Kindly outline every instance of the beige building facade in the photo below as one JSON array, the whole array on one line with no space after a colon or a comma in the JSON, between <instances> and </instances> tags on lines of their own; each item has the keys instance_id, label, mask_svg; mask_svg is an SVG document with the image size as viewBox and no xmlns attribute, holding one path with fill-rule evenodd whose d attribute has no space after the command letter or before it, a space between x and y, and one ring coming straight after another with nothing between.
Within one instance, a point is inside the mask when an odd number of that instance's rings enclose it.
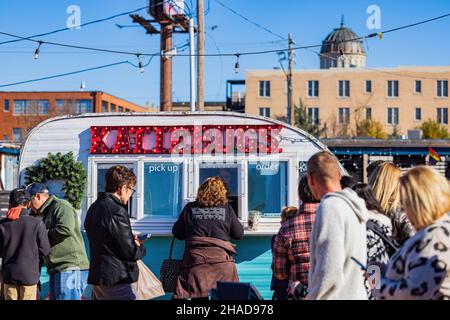
<instances>
[{"instance_id":1,"label":"beige building facade","mask_svg":"<svg viewBox=\"0 0 450 320\"><path fill-rule=\"evenodd\" d=\"M406 135L408 129L416 129L425 121L429 119L435 120L450 129L448 117L448 112L450 105L448 94L448 84L450 77L450 65L441 67L423 67L371 68L335 68L312 70L299 70L293 72L293 96L294 104L298 107L300 99L308 111L309 119L327 130L324 136L331 137L351 135L356 135L356 125L360 120L371 119L379 121L387 134L391 134L395 131L401 135ZM286 77L282 70L253 70L246 73L246 102L245 109L246 113L267 116L274 118L286 116L287 104L287 96Z\"/></svg>"}]
</instances>

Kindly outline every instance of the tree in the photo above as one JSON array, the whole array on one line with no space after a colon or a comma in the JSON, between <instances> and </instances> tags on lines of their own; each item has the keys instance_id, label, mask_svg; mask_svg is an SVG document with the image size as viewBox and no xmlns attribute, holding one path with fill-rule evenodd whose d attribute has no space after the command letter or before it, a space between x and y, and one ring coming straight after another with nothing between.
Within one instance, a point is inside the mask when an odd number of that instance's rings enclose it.
<instances>
[{"instance_id":1,"label":"tree","mask_svg":"<svg viewBox=\"0 0 450 320\"><path fill-rule=\"evenodd\" d=\"M393 131L390 138L393 139L399 139L400 137L399 128L398 130L398 126L396 123L393 128Z\"/></svg>"},{"instance_id":2,"label":"tree","mask_svg":"<svg viewBox=\"0 0 450 320\"><path fill-rule=\"evenodd\" d=\"M301 129L318 138L325 132L326 128L320 124L320 119L317 119L317 121L315 124L309 116L307 108L303 103L303 102L300 98L298 106L294 106L294 126L295 126Z\"/></svg>"},{"instance_id":3,"label":"tree","mask_svg":"<svg viewBox=\"0 0 450 320\"><path fill-rule=\"evenodd\" d=\"M369 137L377 139L386 139L387 135L382 124L378 121L376 120L372 120L364 119L366 120L361 120L356 123L356 136L361 137Z\"/></svg>"},{"instance_id":4,"label":"tree","mask_svg":"<svg viewBox=\"0 0 450 320\"><path fill-rule=\"evenodd\" d=\"M423 122L420 128L418 128L422 130L424 139L449 139L450 135L447 129L442 125L433 120L430 119L424 122Z\"/></svg>"}]
</instances>

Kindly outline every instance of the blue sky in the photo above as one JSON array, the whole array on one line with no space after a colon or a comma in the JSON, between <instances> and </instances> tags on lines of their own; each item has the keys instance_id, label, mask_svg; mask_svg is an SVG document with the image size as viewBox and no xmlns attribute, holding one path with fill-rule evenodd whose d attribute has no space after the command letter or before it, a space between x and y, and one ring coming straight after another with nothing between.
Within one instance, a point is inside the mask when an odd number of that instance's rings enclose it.
<instances>
[{"instance_id":1,"label":"blue sky","mask_svg":"<svg viewBox=\"0 0 450 320\"><path fill-rule=\"evenodd\" d=\"M367 7L374 4L381 8L381 30L404 25L450 12L450 0L430 0L426 1L410 0L391 1L387 0L318 0L314 1L296 0L281 1L265 0L221 0L227 5L276 33L286 36L292 32L297 45L319 44L331 30L339 26L341 14L345 14L345 24L360 35L368 34L374 31L366 29ZM82 23L145 6L147 0L94 0L66 0L14 1L0 0L0 31L26 36L65 27L68 16L66 12L68 5L80 6ZM113 54L85 52L77 49L68 49L43 45L39 60L33 60L33 53L36 47L34 43L24 41L0 46L0 85L8 83L57 74L129 59L135 63L135 58ZM386 35L382 41L375 39L369 40L367 67L385 67L403 65L449 65L450 49L448 34L450 27L450 18ZM81 80L85 81L88 90L102 90L142 105L147 102L159 104L159 61L156 57L141 75L137 69L127 65L35 83L0 89L15 91L46 90L79 90ZM207 28L205 53L254 51L287 47L282 43L272 43L280 39L256 27L230 12L214 1L210 0L210 9L204 20ZM117 28L115 23L131 25L131 19L126 16L109 21L45 37L44 40L119 50L146 52L157 52L159 48L159 36L147 36L142 28ZM271 69L278 65L277 54L270 54L240 58L240 74L234 74L235 57L205 57L205 100L224 100L226 79L243 79L247 69ZM173 83L174 100L189 100L189 59L185 57L174 57ZM300 50L297 54L297 69L319 68L318 58L313 52ZM177 33L174 37L174 44L184 44L189 36ZM0 35L0 42L12 39ZM208 8L208 0L204 2Z\"/></svg>"}]
</instances>

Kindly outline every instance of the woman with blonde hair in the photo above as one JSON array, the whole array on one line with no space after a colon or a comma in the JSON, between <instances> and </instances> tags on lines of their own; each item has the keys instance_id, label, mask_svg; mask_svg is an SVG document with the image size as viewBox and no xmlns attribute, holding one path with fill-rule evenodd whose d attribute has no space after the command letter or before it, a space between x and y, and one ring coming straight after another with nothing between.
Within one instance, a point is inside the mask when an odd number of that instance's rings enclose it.
<instances>
[{"instance_id":1,"label":"woman with blonde hair","mask_svg":"<svg viewBox=\"0 0 450 320\"><path fill-rule=\"evenodd\" d=\"M373 192L381 207L382 213L391 218L392 224L392 237L397 243L402 244L416 232L407 217L405 213L401 212L399 203L400 195L399 191L401 172L400 168L392 163L386 162L378 165L369 178L369 184L372 188Z\"/></svg>"},{"instance_id":2,"label":"woman with blonde hair","mask_svg":"<svg viewBox=\"0 0 450 320\"><path fill-rule=\"evenodd\" d=\"M424 166L417 166L400 178L400 185L401 203L407 215L417 232L414 236L407 240L394 256L390 260L387 266L385 274L381 279L380 288L378 299L450 299L450 186L447 180L434 169Z\"/></svg>"},{"instance_id":3,"label":"woman with blonde hair","mask_svg":"<svg viewBox=\"0 0 450 320\"><path fill-rule=\"evenodd\" d=\"M185 240L185 247L183 259L183 267L178 279L177 285L173 297L174 299L207 298L210 290L216 288L216 281L231 282L239 282L233 255L236 254L235 245L230 242L231 239L239 240L243 235L243 227L228 201L228 189L221 177L212 177L205 180L199 188L197 194L196 201L186 204L172 230L174 237L180 240Z\"/></svg>"}]
</instances>

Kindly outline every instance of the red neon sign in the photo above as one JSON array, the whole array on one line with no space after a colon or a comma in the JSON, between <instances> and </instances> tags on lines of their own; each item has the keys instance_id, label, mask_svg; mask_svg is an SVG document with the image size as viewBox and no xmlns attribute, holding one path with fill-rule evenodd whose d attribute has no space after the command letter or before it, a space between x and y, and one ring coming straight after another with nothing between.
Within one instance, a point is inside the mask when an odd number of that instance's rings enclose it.
<instances>
[{"instance_id":1,"label":"red neon sign","mask_svg":"<svg viewBox=\"0 0 450 320\"><path fill-rule=\"evenodd\" d=\"M189 125L185 126L91 126L91 141L90 154L221 154L242 153L246 154L265 153L281 153L283 149L279 148L281 125Z\"/></svg>"}]
</instances>

